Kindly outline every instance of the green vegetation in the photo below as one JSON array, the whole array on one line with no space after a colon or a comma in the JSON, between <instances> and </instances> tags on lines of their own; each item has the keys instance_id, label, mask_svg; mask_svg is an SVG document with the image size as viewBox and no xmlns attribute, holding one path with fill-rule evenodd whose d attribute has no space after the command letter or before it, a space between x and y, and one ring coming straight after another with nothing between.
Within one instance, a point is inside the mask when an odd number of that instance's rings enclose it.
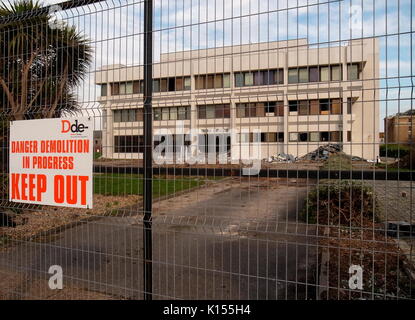
<instances>
[{"instance_id":1,"label":"green vegetation","mask_svg":"<svg viewBox=\"0 0 415 320\"><path fill-rule=\"evenodd\" d=\"M375 196L371 187L366 185L362 182L345 180L340 182L327 180L321 183L317 188L309 192L302 214L302 218L308 223L326 225L336 225L361 227L367 223L371 223L373 219L378 222Z\"/></svg>"},{"instance_id":2,"label":"green vegetation","mask_svg":"<svg viewBox=\"0 0 415 320\"><path fill-rule=\"evenodd\" d=\"M99 159L102 155L102 153L100 152L94 152L94 160L95 160Z\"/></svg>"},{"instance_id":3,"label":"green vegetation","mask_svg":"<svg viewBox=\"0 0 415 320\"><path fill-rule=\"evenodd\" d=\"M109 195L143 195L143 176L135 174L99 174L94 176L94 192L98 194ZM158 197L165 196L174 193L194 188L205 184L206 180L212 178L196 177L185 177L181 176L177 177L155 176L153 179L153 196Z\"/></svg>"},{"instance_id":4,"label":"green vegetation","mask_svg":"<svg viewBox=\"0 0 415 320\"><path fill-rule=\"evenodd\" d=\"M398 158L402 158L406 156L410 153L410 148L408 145L398 144L385 144L380 146L380 156L383 157Z\"/></svg>"},{"instance_id":5,"label":"green vegetation","mask_svg":"<svg viewBox=\"0 0 415 320\"><path fill-rule=\"evenodd\" d=\"M321 169L324 170L348 170L352 169L352 162L351 157L343 153L336 153L338 154L333 154L329 156L329 157L325 162Z\"/></svg>"}]
</instances>

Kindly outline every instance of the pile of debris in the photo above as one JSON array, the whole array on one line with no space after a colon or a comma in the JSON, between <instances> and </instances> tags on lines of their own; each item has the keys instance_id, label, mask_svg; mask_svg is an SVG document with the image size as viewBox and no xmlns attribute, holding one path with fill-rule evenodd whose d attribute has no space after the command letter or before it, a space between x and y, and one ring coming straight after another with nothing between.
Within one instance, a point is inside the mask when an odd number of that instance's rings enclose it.
<instances>
[{"instance_id":1,"label":"pile of debris","mask_svg":"<svg viewBox=\"0 0 415 320\"><path fill-rule=\"evenodd\" d=\"M284 153L280 153L275 156L272 156L265 160L270 163L276 162L279 162L292 163L297 161L297 157L292 156L294 155Z\"/></svg>"},{"instance_id":2,"label":"pile of debris","mask_svg":"<svg viewBox=\"0 0 415 320\"><path fill-rule=\"evenodd\" d=\"M342 145L338 144L326 144L328 145L321 146L317 149L314 151L307 154L300 158L300 160L311 160L313 161L326 160L328 159L330 155L342 153Z\"/></svg>"}]
</instances>

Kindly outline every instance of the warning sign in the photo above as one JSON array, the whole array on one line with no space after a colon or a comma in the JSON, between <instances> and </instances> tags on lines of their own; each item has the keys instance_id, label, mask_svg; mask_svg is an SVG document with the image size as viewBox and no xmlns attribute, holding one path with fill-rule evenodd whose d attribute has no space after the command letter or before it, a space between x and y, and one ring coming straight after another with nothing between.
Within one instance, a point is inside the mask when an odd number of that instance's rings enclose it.
<instances>
[{"instance_id":1,"label":"warning sign","mask_svg":"<svg viewBox=\"0 0 415 320\"><path fill-rule=\"evenodd\" d=\"M92 208L93 198L92 172L93 164L93 121L89 118L50 119L14 121L10 123L10 151L9 200L15 202L59 206L86 208Z\"/></svg>"}]
</instances>

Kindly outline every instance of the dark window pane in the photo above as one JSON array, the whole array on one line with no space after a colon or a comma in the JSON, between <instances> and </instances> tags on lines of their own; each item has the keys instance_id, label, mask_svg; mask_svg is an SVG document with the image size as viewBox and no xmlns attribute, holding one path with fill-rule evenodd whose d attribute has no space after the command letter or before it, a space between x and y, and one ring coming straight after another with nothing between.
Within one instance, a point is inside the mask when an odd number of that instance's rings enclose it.
<instances>
[{"instance_id":1,"label":"dark window pane","mask_svg":"<svg viewBox=\"0 0 415 320\"><path fill-rule=\"evenodd\" d=\"M199 106L198 109L198 118L201 119L206 119L206 106Z\"/></svg>"},{"instance_id":2,"label":"dark window pane","mask_svg":"<svg viewBox=\"0 0 415 320\"><path fill-rule=\"evenodd\" d=\"M206 87L205 83L206 79L206 76L202 76L200 75L195 77L197 78L195 79L196 83L196 89L198 90L207 88Z\"/></svg>"},{"instance_id":3,"label":"dark window pane","mask_svg":"<svg viewBox=\"0 0 415 320\"><path fill-rule=\"evenodd\" d=\"M205 88L209 89L213 89L214 87L214 75L208 75L207 78L207 87Z\"/></svg>"},{"instance_id":4,"label":"dark window pane","mask_svg":"<svg viewBox=\"0 0 415 320\"><path fill-rule=\"evenodd\" d=\"M136 116L136 121L143 121L143 109L141 108L139 109L137 109Z\"/></svg>"},{"instance_id":5,"label":"dark window pane","mask_svg":"<svg viewBox=\"0 0 415 320\"><path fill-rule=\"evenodd\" d=\"M319 68L317 67L310 67L309 70L309 81L312 82L318 82L319 80Z\"/></svg>"},{"instance_id":6,"label":"dark window pane","mask_svg":"<svg viewBox=\"0 0 415 320\"><path fill-rule=\"evenodd\" d=\"M119 83L112 83L111 86L111 95L119 95Z\"/></svg>"},{"instance_id":7,"label":"dark window pane","mask_svg":"<svg viewBox=\"0 0 415 320\"><path fill-rule=\"evenodd\" d=\"M262 71L258 71L254 73L254 85L257 86L263 85L263 73Z\"/></svg>"},{"instance_id":8,"label":"dark window pane","mask_svg":"<svg viewBox=\"0 0 415 320\"><path fill-rule=\"evenodd\" d=\"M216 105L215 108L215 118L221 119L219 118L224 118L224 106L222 105Z\"/></svg>"},{"instance_id":9,"label":"dark window pane","mask_svg":"<svg viewBox=\"0 0 415 320\"><path fill-rule=\"evenodd\" d=\"M133 84L133 93L136 94L142 93L141 90L141 86L140 81L134 81Z\"/></svg>"},{"instance_id":10,"label":"dark window pane","mask_svg":"<svg viewBox=\"0 0 415 320\"><path fill-rule=\"evenodd\" d=\"M329 132L320 132L320 141L329 141Z\"/></svg>"},{"instance_id":11,"label":"dark window pane","mask_svg":"<svg viewBox=\"0 0 415 320\"><path fill-rule=\"evenodd\" d=\"M277 102L277 106L276 115L279 116L284 116L284 103L283 101L279 101Z\"/></svg>"},{"instance_id":12,"label":"dark window pane","mask_svg":"<svg viewBox=\"0 0 415 320\"><path fill-rule=\"evenodd\" d=\"M320 114L323 115L328 115L329 113L329 108L330 110L329 104L329 100L327 99L323 99L321 100L320 101Z\"/></svg>"},{"instance_id":13,"label":"dark window pane","mask_svg":"<svg viewBox=\"0 0 415 320\"><path fill-rule=\"evenodd\" d=\"M176 90L175 86L176 82L175 84L175 78L168 78L168 91L171 92Z\"/></svg>"},{"instance_id":14,"label":"dark window pane","mask_svg":"<svg viewBox=\"0 0 415 320\"><path fill-rule=\"evenodd\" d=\"M230 118L230 104L225 104L224 107L224 118Z\"/></svg>"},{"instance_id":15,"label":"dark window pane","mask_svg":"<svg viewBox=\"0 0 415 320\"><path fill-rule=\"evenodd\" d=\"M299 141L302 142L307 142L308 140L308 133L299 133L298 138L299 136Z\"/></svg>"},{"instance_id":16,"label":"dark window pane","mask_svg":"<svg viewBox=\"0 0 415 320\"><path fill-rule=\"evenodd\" d=\"M298 110L298 101L289 101L289 112L297 112Z\"/></svg>"}]
</instances>

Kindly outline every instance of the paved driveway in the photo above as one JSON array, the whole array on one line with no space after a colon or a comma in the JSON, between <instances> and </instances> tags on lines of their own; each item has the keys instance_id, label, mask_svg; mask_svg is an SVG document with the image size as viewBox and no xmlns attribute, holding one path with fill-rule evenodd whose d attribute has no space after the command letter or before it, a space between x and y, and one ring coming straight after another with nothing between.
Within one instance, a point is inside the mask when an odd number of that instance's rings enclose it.
<instances>
[{"instance_id":1,"label":"paved driveway","mask_svg":"<svg viewBox=\"0 0 415 320\"><path fill-rule=\"evenodd\" d=\"M298 219L307 190L307 186L285 180L229 179L171 199L158 202L154 206L153 241L153 282L154 298L205 299L299 299L313 298L315 293L316 269L315 230L302 224ZM47 276L47 271L51 265L59 265L63 268L65 284L112 296L133 299L142 299L142 224L136 208L130 208L123 217L108 217L73 228L49 238L44 242L28 242L0 255L0 269L21 270L29 281L13 291L20 290L20 297L24 297L30 286L30 279Z\"/></svg>"}]
</instances>

